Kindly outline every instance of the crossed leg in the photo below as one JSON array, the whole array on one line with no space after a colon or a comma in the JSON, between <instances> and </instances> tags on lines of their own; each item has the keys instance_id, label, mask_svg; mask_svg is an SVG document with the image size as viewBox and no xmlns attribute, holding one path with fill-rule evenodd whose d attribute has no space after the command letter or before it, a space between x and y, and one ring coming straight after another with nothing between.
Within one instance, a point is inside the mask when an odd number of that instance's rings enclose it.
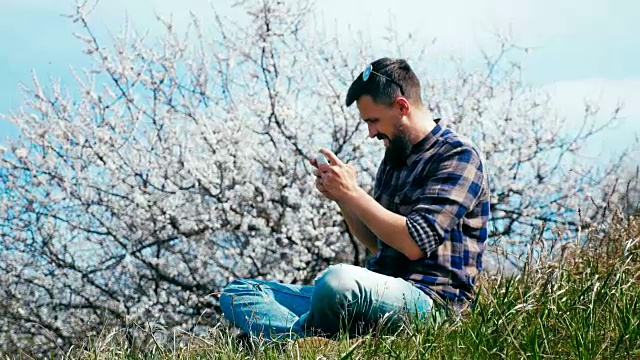
<instances>
[{"instance_id":1,"label":"crossed leg","mask_svg":"<svg viewBox=\"0 0 640 360\"><path fill-rule=\"evenodd\" d=\"M291 285L261 280L235 280L225 288L220 300L224 316L246 333L269 340L273 339L305 337L315 333L330 337L342 331L348 331L352 336L365 333L382 320L386 326L397 327L402 320L402 314L411 313L422 315L429 313L433 305L431 298L405 280L384 275L353 265L340 264L331 266L317 277L314 285Z\"/></svg>"}]
</instances>

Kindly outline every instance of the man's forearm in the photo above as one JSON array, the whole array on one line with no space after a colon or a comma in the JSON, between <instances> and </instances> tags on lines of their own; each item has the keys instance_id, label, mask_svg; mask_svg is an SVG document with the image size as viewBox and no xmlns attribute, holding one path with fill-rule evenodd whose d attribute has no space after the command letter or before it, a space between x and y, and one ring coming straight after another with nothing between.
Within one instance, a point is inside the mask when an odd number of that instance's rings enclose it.
<instances>
[{"instance_id":1,"label":"man's forearm","mask_svg":"<svg viewBox=\"0 0 640 360\"><path fill-rule=\"evenodd\" d=\"M338 203L342 211L343 216L348 225L349 229L354 236L374 254L377 252L377 239L375 235L358 217L346 204Z\"/></svg>"},{"instance_id":2,"label":"man's forearm","mask_svg":"<svg viewBox=\"0 0 640 360\"><path fill-rule=\"evenodd\" d=\"M394 213L386 209L372 198L359 187L352 195L343 200L346 205L351 211L353 216L359 219L360 223L383 242L402 253L410 259L415 260L420 258L424 255L419 247L411 237L408 230L405 217Z\"/></svg>"}]
</instances>

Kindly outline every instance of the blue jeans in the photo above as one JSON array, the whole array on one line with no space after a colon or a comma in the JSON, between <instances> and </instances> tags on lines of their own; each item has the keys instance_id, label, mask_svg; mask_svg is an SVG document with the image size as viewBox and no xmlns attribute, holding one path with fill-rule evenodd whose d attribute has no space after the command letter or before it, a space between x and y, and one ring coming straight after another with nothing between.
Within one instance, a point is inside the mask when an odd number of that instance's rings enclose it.
<instances>
[{"instance_id":1,"label":"blue jeans","mask_svg":"<svg viewBox=\"0 0 640 360\"><path fill-rule=\"evenodd\" d=\"M332 337L342 331L347 331L353 336L365 333L379 323L388 328L398 328L406 317L402 314L411 314L423 317L431 312L433 305L432 299L404 279L387 276L356 266L341 264L331 266L317 277L314 285L290 285L261 280L235 280L226 287L221 295L220 302L225 318L246 333L268 340L303 337L313 335Z\"/></svg>"}]
</instances>

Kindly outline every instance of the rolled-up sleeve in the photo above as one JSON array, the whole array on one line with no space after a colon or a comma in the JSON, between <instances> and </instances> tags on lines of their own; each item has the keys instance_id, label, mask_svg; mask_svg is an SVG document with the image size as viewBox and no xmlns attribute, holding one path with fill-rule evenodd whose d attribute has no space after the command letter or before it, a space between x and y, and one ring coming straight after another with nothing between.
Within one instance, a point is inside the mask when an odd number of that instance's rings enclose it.
<instances>
[{"instance_id":1,"label":"rolled-up sleeve","mask_svg":"<svg viewBox=\"0 0 640 360\"><path fill-rule=\"evenodd\" d=\"M446 239L450 232L476 203L481 192L484 179L483 166L480 156L475 150L465 145L455 147L448 144L451 148L445 152L431 164L424 176L423 185L412 195L412 201L415 205L407 216L406 221L409 233L413 239L427 257Z\"/></svg>"}]
</instances>

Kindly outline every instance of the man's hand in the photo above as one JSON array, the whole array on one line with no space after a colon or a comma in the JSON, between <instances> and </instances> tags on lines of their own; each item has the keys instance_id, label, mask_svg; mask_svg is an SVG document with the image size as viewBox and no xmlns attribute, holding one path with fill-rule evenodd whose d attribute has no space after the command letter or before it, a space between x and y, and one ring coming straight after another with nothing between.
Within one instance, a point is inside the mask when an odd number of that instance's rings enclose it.
<instances>
[{"instance_id":1,"label":"man's hand","mask_svg":"<svg viewBox=\"0 0 640 360\"><path fill-rule=\"evenodd\" d=\"M338 202L340 202L352 195L356 194L359 187L357 183L355 168L340 161L332 151L324 149L319 150L328 158L330 165L319 165L312 160L317 168L314 173L317 177L316 182L316 186L326 197Z\"/></svg>"},{"instance_id":2,"label":"man's hand","mask_svg":"<svg viewBox=\"0 0 640 360\"><path fill-rule=\"evenodd\" d=\"M316 168L313 172L316 177L315 184L316 187L321 194L328 199L334 201L336 201L335 197L326 189L323 183L322 176L322 172L319 168L319 166L316 159L312 158L309 163Z\"/></svg>"},{"instance_id":3,"label":"man's hand","mask_svg":"<svg viewBox=\"0 0 640 360\"><path fill-rule=\"evenodd\" d=\"M355 237L373 253L377 253L377 239L374 233L359 219L357 215L350 210L346 203L338 201L334 194L327 190L325 186L323 177L328 177L324 174L334 167L347 167L352 174L355 182L355 169L340 162L335 155L329 151L325 152L321 150L328 158L330 165L318 165L316 158L310 159L310 164L315 167L314 171L316 187L326 198L337 202L341 209L345 221L349 229Z\"/></svg>"}]
</instances>

